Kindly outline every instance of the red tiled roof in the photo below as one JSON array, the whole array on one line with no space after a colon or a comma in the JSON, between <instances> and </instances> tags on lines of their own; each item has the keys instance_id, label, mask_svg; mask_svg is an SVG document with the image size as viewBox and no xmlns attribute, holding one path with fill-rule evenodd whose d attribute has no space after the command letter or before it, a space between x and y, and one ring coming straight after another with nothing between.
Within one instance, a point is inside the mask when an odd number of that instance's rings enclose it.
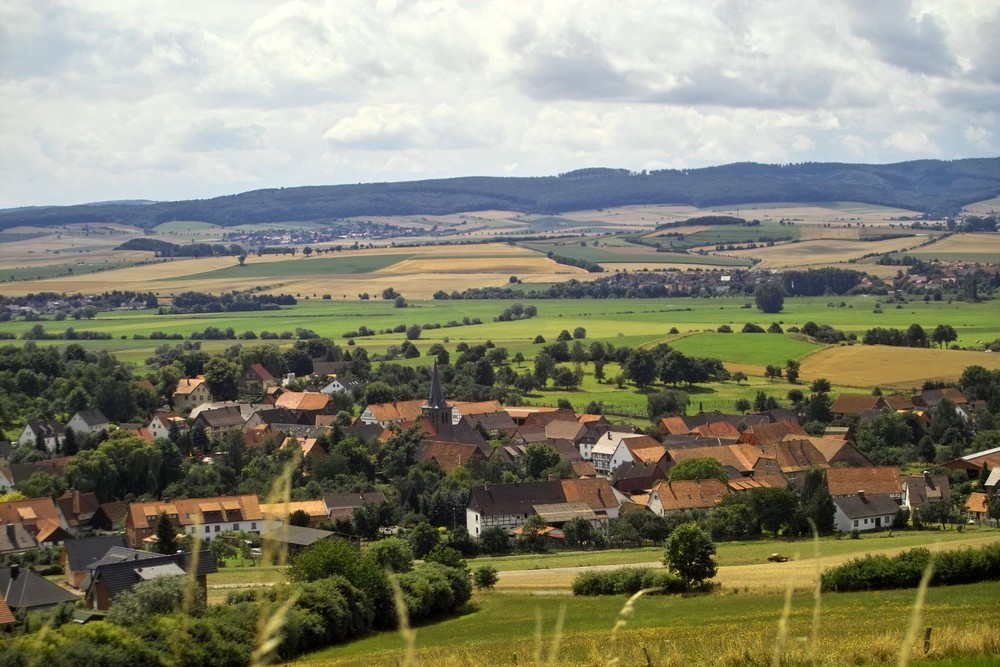
<instances>
[{"instance_id":1,"label":"red tiled roof","mask_svg":"<svg viewBox=\"0 0 1000 667\"><path fill-rule=\"evenodd\" d=\"M659 483L653 487L652 492L658 495L661 505L665 511L692 509L705 509L714 507L719 500L730 492L728 487L718 479L708 479L704 480L691 480L665 481Z\"/></svg>"},{"instance_id":2,"label":"red tiled roof","mask_svg":"<svg viewBox=\"0 0 1000 667\"><path fill-rule=\"evenodd\" d=\"M902 482L898 467L873 466L871 467L843 468L831 468L826 471L826 481L828 490L832 496L853 496L862 490L871 495L881 494L900 495Z\"/></svg>"}]
</instances>

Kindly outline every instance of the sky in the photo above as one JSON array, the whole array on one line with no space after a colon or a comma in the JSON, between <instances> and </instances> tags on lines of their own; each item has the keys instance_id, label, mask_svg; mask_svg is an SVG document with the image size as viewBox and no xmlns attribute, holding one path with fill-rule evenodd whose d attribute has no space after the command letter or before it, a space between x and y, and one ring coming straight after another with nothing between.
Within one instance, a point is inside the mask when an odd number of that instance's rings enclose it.
<instances>
[{"instance_id":1,"label":"sky","mask_svg":"<svg viewBox=\"0 0 1000 667\"><path fill-rule=\"evenodd\" d=\"M205 198L269 187L411 180L460 176L540 176L597 166L633 169L693 168L743 161L786 163L817 161L885 163L928 158L992 157L1000 153L1000 0L692 0L407 1L403 0L233 1L0 0L0 208L131 199L171 200Z\"/></svg>"}]
</instances>

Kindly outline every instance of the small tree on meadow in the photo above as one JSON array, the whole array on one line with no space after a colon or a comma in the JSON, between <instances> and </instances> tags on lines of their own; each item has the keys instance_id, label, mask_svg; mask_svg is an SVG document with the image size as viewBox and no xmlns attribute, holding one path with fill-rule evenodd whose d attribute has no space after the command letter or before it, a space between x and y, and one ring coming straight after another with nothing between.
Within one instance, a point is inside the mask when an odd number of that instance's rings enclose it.
<instances>
[{"instance_id":1,"label":"small tree on meadow","mask_svg":"<svg viewBox=\"0 0 1000 667\"><path fill-rule=\"evenodd\" d=\"M473 573L473 581L476 588L482 590L492 589L498 581L498 572L496 568L492 566L487 565L477 568Z\"/></svg>"},{"instance_id":2,"label":"small tree on meadow","mask_svg":"<svg viewBox=\"0 0 1000 667\"><path fill-rule=\"evenodd\" d=\"M689 588L697 587L717 574L717 566L713 557L716 552L716 548L709 535L692 522L683 524L675 529L665 543L665 550L662 561L671 571L685 580Z\"/></svg>"}]
</instances>

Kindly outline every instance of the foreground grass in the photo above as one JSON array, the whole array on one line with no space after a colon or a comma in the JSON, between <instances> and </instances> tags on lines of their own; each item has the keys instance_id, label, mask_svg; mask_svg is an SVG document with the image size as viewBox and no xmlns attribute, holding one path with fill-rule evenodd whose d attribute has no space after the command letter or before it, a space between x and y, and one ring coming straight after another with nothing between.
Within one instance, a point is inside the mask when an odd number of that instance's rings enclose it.
<instances>
[{"instance_id":1,"label":"foreground grass","mask_svg":"<svg viewBox=\"0 0 1000 667\"><path fill-rule=\"evenodd\" d=\"M771 664L778 624L784 612L783 594L735 594L692 597L640 597L622 629L612 630L625 600L619 597L583 598L550 597L492 592L476 595L466 614L416 630L420 664L449 665L501 665L532 664L537 651L547 656L554 645L556 618L565 613L555 664L607 664L614 657L622 664L689 665L711 664L736 665ZM788 619L789 634L781 664L809 664L812 649L818 664L882 664L895 661L916 595L914 590L825 595L822 599L822 621L814 647L810 641L814 605L811 593L793 594ZM1000 655L1000 637L994 630L1000 626L1000 582L929 589L924 610L924 626L933 628L929 659L962 664L969 657L979 656L985 664L995 664ZM296 663L328 667L357 664L360 659L370 666L399 664L404 646L398 634L384 633L342 646L330 648L300 660ZM919 641L913 657L921 657L924 649ZM962 662L946 661L960 657Z\"/></svg>"}]
</instances>

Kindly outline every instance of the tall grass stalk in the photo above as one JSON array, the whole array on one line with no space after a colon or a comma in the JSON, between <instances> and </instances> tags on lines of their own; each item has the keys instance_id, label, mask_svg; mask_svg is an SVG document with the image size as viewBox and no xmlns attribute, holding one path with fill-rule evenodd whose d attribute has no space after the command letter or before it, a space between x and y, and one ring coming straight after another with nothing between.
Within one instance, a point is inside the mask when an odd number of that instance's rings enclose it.
<instances>
[{"instance_id":1,"label":"tall grass stalk","mask_svg":"<svg viewBox=\"0 0 1000 667\"><path fill-rule=\"evenodd\" d=\"M900 648L897 663L898 667L907 667L911 657L913 647L920 631L928 586L934 570L934 561L932 557L925 569L918 588L908 631L903 643Z\"/></svg>"},{"instance_id":2,"label":"tall grass stalk","mask_svg":"<svg viewBox=\"0 0 1000 667\"><path fill-rule=\"evenodd\" d=\"M287 520L292 486L291 480L292 472L299 466L302 452L296 447L293 457L286 463L282 472L274 482L266 503L274 505L281 504L285 511L283 517L279 517L273 512L266 513L264 517L264 534L276 535L278 539L262 539L262 563L275 567L284 567L287 563L287 539L289 531L289 524ZM250 667L262 667L272 661L281 642L285 619L297 596L286 594L287 598L282 602L265 595L261 596L255 644L250 663ZM279 598L282 591L277 591Z\"/></svg>"},{"instance_id":3,"label":"tall grass stalk","mask_svg":"<svg viewBox=\"0 0 1000 667\"><path fill-rule=\"evenodd\" d=\"M810 640L809 659L810 663L814 665L818 664L819 649L818 644L821 625L821 611L822 595L820 557L820 542L817 528L812 519L808 519L813 537L815 572L815 586L813 592L814 602Z\"/></svg>"},{"instance_id":4,"label":"tall grass stalk","mask_svg":"<svg viewBox=\"0 0 1000 667\"><path fill-rule=\"evenodd\" d=\"M417 667L418 663L416 645L416 631L412 629L409 623L407 608L403 593L396 576L391 570L387 570L387 576L392 587L394 604L399 626L398 630L404 644L404 654L400 663L401 667Z\"/></svg>"},{"instance_id":5,"label":"tall grass stalk","mask_svg":"<svg viewBox=\"0 0 1000 667\"><path fill-rule=\"evenodd\" d=\"M791 613L792 599L795 587L794 577L789 577L786 585L782 615L779 621L771 663L772 667L780 667L788 633L788 621Z\"/></svg>"},{"instance_id":6,"label":"tall grass stalk","mask_svg":"<svg viewBox=\"0 0 1000 667\"><path fill-rule=\"evenodd\" d=\"M627 619L635 613L635 604L639 598L649 593L659 592L664 589L657 587L639 590L628 599L619 612L615 623L611 631L611 642L612 646L619 630L623 629L627 624ZM619 664L620 658L609 658L606 660L606 665L610 666Z\"/></svg>"}]
</instances>

